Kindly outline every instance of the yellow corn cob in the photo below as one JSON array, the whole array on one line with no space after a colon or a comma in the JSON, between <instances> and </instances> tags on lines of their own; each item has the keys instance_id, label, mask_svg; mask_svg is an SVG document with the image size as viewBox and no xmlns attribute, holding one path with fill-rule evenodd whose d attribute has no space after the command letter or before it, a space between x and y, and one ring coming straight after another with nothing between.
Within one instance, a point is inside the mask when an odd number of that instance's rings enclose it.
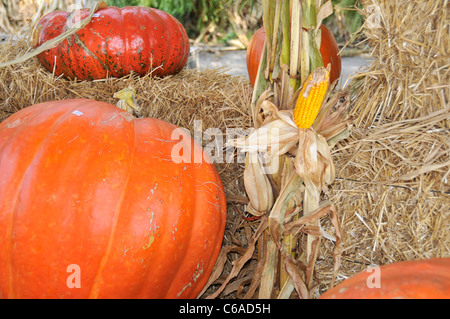
<instances>
[{"instance_id":1,"label":"yellow corn cob","mask_svg":"<svg viewBox=\"0 0 450 319\"><path fill-rule=\"evenodd\" d=\"M304 83L295 106L293 114L296 125L300 128L308 128L312 125L318 114L326 94L329 83L329 71L324 67L316 69L312 74L311 73Z\"/></svg>"}]
</instances>

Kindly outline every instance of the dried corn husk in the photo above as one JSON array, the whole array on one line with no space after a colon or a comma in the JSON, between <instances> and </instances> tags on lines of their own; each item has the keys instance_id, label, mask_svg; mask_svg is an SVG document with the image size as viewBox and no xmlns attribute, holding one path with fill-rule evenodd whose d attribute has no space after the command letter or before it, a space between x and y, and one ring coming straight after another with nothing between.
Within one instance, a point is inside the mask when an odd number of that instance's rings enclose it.
<instances>
[{"instance_id":1,"label":"dried corn husk","mask_svg":"<svg viewBox=\"0 0 450 319\"><path fill-rule=\"evenodd\" d=\"M130 113L131 114L139 114L139 112L143 109L137 104L136 99L136 92L134 88L132 87L128 87L114 93L113 97L119 99L119 100L116 104L116 106Z\"/></svg>"},{"instance_id":2,"label":"dried corn husk","mask_svg":"<svg viewBox=\"0 0 450 319\"><path fill-rule=\"evenodd\" d=\"M246 156L244 174L244 184L247 190L247 194L249 198L248 212L253 215L260 216L268 212L273 205L274 199L272 188L269 180L258 152L249 152Z\"/></svg>"}]
</instances>

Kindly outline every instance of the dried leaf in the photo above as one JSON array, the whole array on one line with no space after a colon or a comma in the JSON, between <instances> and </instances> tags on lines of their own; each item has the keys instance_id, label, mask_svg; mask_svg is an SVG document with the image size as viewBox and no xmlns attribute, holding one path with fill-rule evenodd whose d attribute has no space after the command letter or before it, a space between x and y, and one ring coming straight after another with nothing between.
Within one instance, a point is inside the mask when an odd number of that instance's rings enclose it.
<instances>
[{"instance_id":1,"label":"dried leaf","mask_svg":"<svg viewBox=\"0 0 450 319\"><path fill-rule=\"evenodd\" d=\"M237 276L241 270L243 266L247 263L247 261L251 259L253 254L255 250L255 245L258 239L267 227L267 218L262 217L261 221L256 231L253 235L250 242L249 241L248 247L244 254L237 260L235 261L232 269L223 284L214 293L207 297L209 299L214 299L218 297L223 291L231 280Z\"/></svg>"},{"instance_id":2,"label":"dried leaf","mask_svg":"<svg viewBox=\"0 0 450 319\"><path fill-rule=\"evenodd\" d=\"M269 217L269 230L271 235L273 239L276 243L280 243L282 239L282 235L284 230L284 226L285 214L294 208L288 205L296 205L291 200L297 193L302 191L302 181L300 177L296 174L291 174L290 178L286 184L282 189L274 204Z\"/></svg>"},{"instance_id":3,"label":"dried leaf","mask_svg":"<svg viewBox=\"0 0 450 319\"><path fill-rule=\"evenodd\" d=\"M266 251L267 249L266 257L259 290L259 299L271 299L273 290L274 287L276 270L278 262L278 250L276 244L269 238L266 245Z\"/></svg>"},{"instance_id":4,"label":"dried leaf","mask_svg":"<svg viewBox=\"0 0 450 319\"><path fill-rule=\"evenodd\" d=\"M227 260L227 255L231 252L236 251L240 251L243 249L239 246L235 245L230 245L228 246L223 246L220 251L214 267L212 272L208 280L208 281L202 290L199 294L198 297L203 295L208 288L218 279L223 272L224 266Z\"/></svg>"},{"instance_id":5,"label":"dried leaf","mask_svg":"<svg viewBox=\"0 0 450 319\"><path fill-rule=\"evenodd\" d=\"M309 299L310 297L309 292L306 286L302 273L296 265L288 258L283 258L284 267L285 267L287 273L289 274L293 284L297 292L302 299Z\"/></svg>"}]
</instances>

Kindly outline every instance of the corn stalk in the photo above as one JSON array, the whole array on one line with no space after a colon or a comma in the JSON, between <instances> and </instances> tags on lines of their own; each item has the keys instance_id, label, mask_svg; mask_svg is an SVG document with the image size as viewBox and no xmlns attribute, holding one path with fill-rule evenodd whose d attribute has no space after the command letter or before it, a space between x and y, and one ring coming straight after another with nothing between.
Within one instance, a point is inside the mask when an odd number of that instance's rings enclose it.
<instances>
[{"instance_id":1,"label":"corn stalk","mask_svg":"<svg viewBox=\"0 0 450 319\"><path fill-rule=\"evenodd\" d=\"M349 120L345 118L345 105L340 105L333 95L333 87L320 98L311 98L315 88L328 81L320 52L320 25L322 20L332 12L331 1L309 0L263 0L263 21L266 32L266 41L256 80L251 103L251 115L256 129L250 136L235 141L235 146L247 152L247 158L244 176L245 185L249 200L249 213L259 216L268 216L267 236L260 236L264 242L264 264L259 289L259 298L289 298L295 289L300 298L310 298L313 284L314 267L322 237L335 241L334 259L335 263L332 285L339 266L340 256L340 225L335 206L329 202L321 203L322 190L334 180L334 167L330 152L331 147L348 134ZM319 112L313 115L314 124L307 127L298 127L294 106L302 100L306 103L308 97L312 104L317 103ZM330 216L335 231L334 235L327 234L321 227L319 219ZM306 246L299 240L301 233L306 233ZM273 290L276 282L279 286L279 292Z\"/></svg>"}]
</instances>

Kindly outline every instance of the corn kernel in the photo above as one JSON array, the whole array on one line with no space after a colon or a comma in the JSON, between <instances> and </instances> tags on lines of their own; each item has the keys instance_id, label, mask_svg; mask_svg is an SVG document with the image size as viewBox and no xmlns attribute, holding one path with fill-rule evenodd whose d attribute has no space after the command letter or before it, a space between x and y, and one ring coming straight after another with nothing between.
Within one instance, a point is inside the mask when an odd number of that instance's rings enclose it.
<instances>
[{"instance_id":1,"label":"corn kernel","mask_svg":"<svg viewBox=\"0 0 450 319\"><path fill-rule=\"evenodd\" d=\"M324 67L316 69L312 74L311 73L304 83L295 106L293 114L295 122L299 128L309 128L314 122L319 112L327 91L329 83L329 71Z\"/></svg>"}]
</instances>

